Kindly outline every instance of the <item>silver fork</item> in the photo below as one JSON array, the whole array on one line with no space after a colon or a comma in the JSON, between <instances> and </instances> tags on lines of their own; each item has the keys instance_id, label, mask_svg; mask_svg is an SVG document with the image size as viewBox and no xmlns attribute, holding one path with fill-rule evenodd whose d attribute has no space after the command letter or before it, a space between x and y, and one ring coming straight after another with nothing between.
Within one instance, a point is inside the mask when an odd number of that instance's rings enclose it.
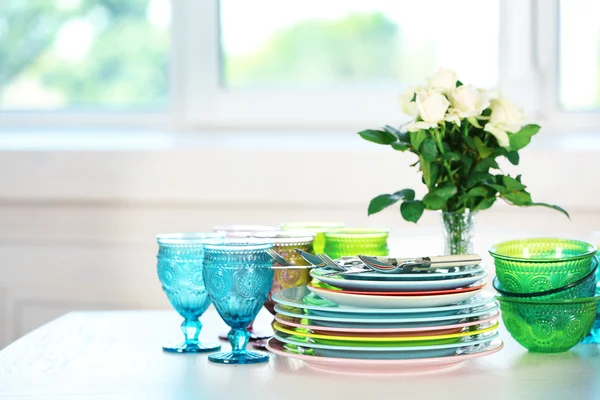
<instances>
[{"instance_id":1,"label":"silver fork","mask_svg":"<svg viewBox=\"0 0 600 400\"><path fill-rule=\"evenodd\" d=\"M328 256L325 254L317 254L317 258L318 256L326 265L327 266L337 271L342 272L346 271L345 267L338 264Z\"/></svg>"},{"instance_id":2,"label":"silver fork","mask_svg":"<svg viewBox=\"0 0 600 400\"><path fill-rule=\"evenodd\" d=\"M358 265L341 265L327 255L325 254L318 255L330 268L335 269L340 272L326 274L323 276L327 276L339 274L353 274L358 273L369 272L373 270L370 267L359 261Z\"/></svg>"}]
</instances>

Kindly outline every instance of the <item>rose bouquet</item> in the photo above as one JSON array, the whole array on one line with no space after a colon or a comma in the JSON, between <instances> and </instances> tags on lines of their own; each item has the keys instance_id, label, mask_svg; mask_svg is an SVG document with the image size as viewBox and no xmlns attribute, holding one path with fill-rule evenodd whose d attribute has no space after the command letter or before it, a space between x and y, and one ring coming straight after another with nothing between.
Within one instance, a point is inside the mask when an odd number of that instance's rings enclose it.
<instances>
[{"instance_id":1,"label":"rose bouquet","mask_svg":"<svg viewBox=\"0 0 600 400\"><path fill-rule=\"evenodd\" d=\"M394 150L414 153L418 158L412 166L419 166L423 181L429 192L421 199L416 199L414 189L403 189L391 194L381 194L370 201L368 215L375 214L401 200L400 213L406 221L417 222L425 210L440 210L445 213L465 214L488 209L499 199L516 206L543 206L552 208L568 215L560 206L534 202L522 181L521 176L512 177L502 172L496 160L499 156L504 157L515 166L519 163L519 151L530 143L531 139L541 128L537 125L526 125L523 112L510 101L470 85L463 85L452 70L441 69L427 81L427 85L409 89L401 97L402 111L414 119L398 129L389 125L377 130L365 130L358 133L362 138L375 143L391 146Z\"/></svg>"}]
</instances>

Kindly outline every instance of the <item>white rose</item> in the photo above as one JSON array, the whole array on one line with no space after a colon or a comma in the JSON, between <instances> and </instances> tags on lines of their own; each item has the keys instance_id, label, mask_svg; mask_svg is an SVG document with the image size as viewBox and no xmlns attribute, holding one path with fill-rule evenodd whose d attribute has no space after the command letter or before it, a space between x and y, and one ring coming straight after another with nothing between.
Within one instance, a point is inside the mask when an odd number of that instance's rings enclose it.
<instances>
[{"instance_id":1,"label":"white rose","mask_svg":"<svg viewBox=\"0 0 600 400\"><path fill-rule=\"evenodd\" d=\"M404 93L400 95L400 102L401 108L403 113L414 118L418 117L419 113L416 102L411 100L415 97L415 93L421 90L421 87L412 87L407 89Z\"/></svg>"},{"instance_id":2,"label":"white rose","mask_svg":"<svg viewBox=\"0 0 600 400\"><path fill-rule=\"evenodd\" d=\"M491 113L490 118L484 128L484 130L495 136L500 146L507 147L510 145L508 135L507 133L515 133L519 131L525 123L525 117L523 111L508 100L500 98L491 100Z\"/></svg>"},{"instance_id":3,"label":"white rose","mask_svg":"<svg viewBox=\"0 0 600 400\"><path fill-rule=\"evenodd\" d=\"M464 85L453 89L450 93L449 98L452 107L452 111L457 114L461 118L466 118L479 116L483 111L490 106L490 102L487 96L481 91L470 85Z\"/></svg>"},{"instance_id":4,"label":"white rose","mask_svg":"<svg viewBox=\"0 0 600 400\"><path fill-rule=\"evenodd\" d=\"M444 120L445 114L451 104L444 95L432 90L425 90L418 93L416 97L416 104L422 121L436 124Z\"/></svg>"},{"instance_id":5,"label":"white rose","mask_svg":"<svg viewBox=\"0 0 600 400\"><path fill-rule=\"evenodd\" d=\"M428 79L428 87L436 90L444 94L448 93L456 87L457 79L456 73L450 69L440 68L434 75Z\"/></svg>"}]
</instances>

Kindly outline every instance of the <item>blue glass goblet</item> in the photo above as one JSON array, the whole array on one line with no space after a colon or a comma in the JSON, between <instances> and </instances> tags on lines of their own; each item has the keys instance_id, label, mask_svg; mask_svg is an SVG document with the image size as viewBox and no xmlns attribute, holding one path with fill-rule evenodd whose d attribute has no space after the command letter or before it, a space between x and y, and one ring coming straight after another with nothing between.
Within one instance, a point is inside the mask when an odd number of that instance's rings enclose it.
<instances>
[{"instance_id":1,"label":"blue glass goblet","mask_svg":"<svg viewBox=\"0 0 600 400\"><path fill-rule=\"evenodd\" d=\"M227 325L231 327L228 338L232 348L231 352L211 354L208 359L213 362L227 364L249 364L265 362L269 359L268 355L262 353L246 351L246 346L250 336L247 327L253 321L265 302L272 285L273 278L272 259L266 251L272 248L272 244L250 239L226 239L224 243L211 244L205 244L205 259L203 269L204 281L209 295L216 309Z\"/></svg>"},{"instance_id":2,"label":"blue glass goblet","mask_svg":"<svg viewBox=\"0 0 600 400\"><path fill-rule=\"evenodd\" d=\"M222 240L223 235L216 233L174 233L157 235L157 241L159 246L157 268L158 275L164 291L173 307L184 319L181 328L185 338L184 342L175 345L163 346L163 350L170 352L187 353L196 353L220 350L220 344L201 344L198 339L202 326L199 319L209 306L211 302L205 287L202 274L202 267L204 259L204 243L208 240Z\"/></svg>"}]
</instances>

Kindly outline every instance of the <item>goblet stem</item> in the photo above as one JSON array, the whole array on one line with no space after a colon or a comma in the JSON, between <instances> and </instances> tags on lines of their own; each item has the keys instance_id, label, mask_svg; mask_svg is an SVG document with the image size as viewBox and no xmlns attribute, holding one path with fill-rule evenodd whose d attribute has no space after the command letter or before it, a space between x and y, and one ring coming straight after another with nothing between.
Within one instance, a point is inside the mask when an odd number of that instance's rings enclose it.
<instances>
[{"instance_id":1,"label":"goblet stem","mask_svg":"<svg viewBox=\"0 0 600 400\"><path fill-rule=\"evenodd\" d=\"M181 325L181 329L185 338L184 342L174 345L163 346L163 350L170 352L185 353L197 353L214 351L220 349L220 345L216 344L205 344L198 341L202 326L201 322L197 319L197 320L185 318Z\"/></svg>"},{"instance_id":2,"label":"goblet stem","mask_svg":"<svg viewBox=\"0 0 600 400\"><path fill-rule=\"evenodd\" d=\"M185 337L185 344L193 344L198 345L198 339L202 326L201 322L198 320L186 319L182 322L181 327L182 331Z\"/></svg>"},{"instance_id":3,"label":"goblet stem","mask_svg":"<svg viewBox=\"0 0 600 400\"><path fill-rule=\"evenodd\" d=\"M232 347L232 353L246 353L246 346L249 340L250 334L246 328L232 328L228 334L228 339Z\"/></svg>"}]
</instances>

